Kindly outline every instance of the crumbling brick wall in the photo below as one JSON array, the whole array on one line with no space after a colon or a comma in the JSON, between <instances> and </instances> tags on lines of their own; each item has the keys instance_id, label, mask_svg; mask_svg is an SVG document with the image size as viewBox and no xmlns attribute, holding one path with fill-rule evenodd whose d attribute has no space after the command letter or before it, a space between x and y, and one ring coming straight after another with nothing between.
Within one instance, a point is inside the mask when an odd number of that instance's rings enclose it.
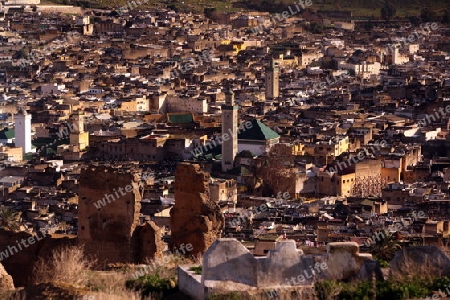
<instances>
[{"instance_id":1,"label":"crumbling brick wall","mask_svg":"<svg viewBox=\"0 0 450 300\"><path fill-rule=\"evenodd\" d=\"M162 230L154 222L150 221L136 228L133 235L134 246L135 252L135 256L134 261L137 263L145 263L147 259L161 258L164 250L165 246L161 239L162 235Z\"/></svg>"},{"instance_id":2,"label":"crumbling brick wall","mask_svg":"<svg viewBox=\"0 0 450 300\"><path fill-rule=\"evenodd\" d=\"M209 173L203 172L198 164L180 163L177 167L175 177L175 204L171 211L171 220L172 240L173 246L178 248L182 244L192 244L193 250L188 254L204 253L208 248L220 235L224 226L224 219L219 207L217 204L210 200L209 193L209 183L210 177Z\"/></svg>"},{"instance_id":3,"label":"crumbling brick wall","mask_svg":"<svg viewBox=\"0 0 450 300\"><path fill-rule=\"evenodd\" d=\"M141 199L139 191L138 179L135 174L129 170L125 170L104 166L91 166L82 170L80 177L80 193L78 211L79 220L78 237L78 242L84 245L86 254L95 256L98 260L99 266L105 266L109 263L128 263L133 261L133 252L131 238L134 230L139 224L140 203ZM132 185L131 192L126 192L126 187ZM103 199L106 201L102 203L96 202ZM123 192L118 192L120 187Z\"/></svg>"},{"instance_id":4,"label":"crumbling brick wall","mask_svg":"<svg viewBox=\"0 0 450 300\"><path fill-rule=\"evenodd\" d=\"M86 255L91 255L95 257L98 263L97 267L102 268L111 263L142 263L144 258L158 256L163 249L160 230L153 222L140 226L139 218L141 207L140 173L135 170L117 167L105 166L90 166L82 170L80 177L78 216L79 217L78 242L84 246Z\"/></svg>"}]
</instances>

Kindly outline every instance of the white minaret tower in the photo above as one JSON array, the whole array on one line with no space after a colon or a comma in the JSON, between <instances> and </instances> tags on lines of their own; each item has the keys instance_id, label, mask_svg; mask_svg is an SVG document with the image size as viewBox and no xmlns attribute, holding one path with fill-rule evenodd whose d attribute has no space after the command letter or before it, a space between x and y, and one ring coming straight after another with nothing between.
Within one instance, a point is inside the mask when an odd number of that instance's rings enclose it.
<instances>
[{"instance_id":1,"label":"white minaret tower","mask_svg":"<svg viewBox=\"0 0 450 300\"><path fill-rule=\"evenodd\" d=\"M398 47L396 46L392 54L392 64L395 65L399 64L400 62L400 56Z\"/></svg>"},{"instance_id":2,"label":"white minaret tower","mask_svg":"<svg viewBox=\"0 0 450 300\"><path fill-rule=\"evenodd\" d=\"M225 94L225 105L222 105L222 147L222 171L225 172L233 168L234 159L237 153L238 147L237 143L238 127L238 106L234 102L234 93L229 89ZM224 137L228 134L228 138Z\"/></svg>"},{"instance_id":3,"label":"white minaret tower","mask_svg":"<svg viewBox=\"0 0 450 300\"><path fill-rule=\"evenodd\" d=\"M267 68L266 67L265 80L265 92L266 100L271 100L279 97L279 69L278 65L276 65L275 61L272 59L271 65Z\"/></svg>"},{"instance_id":4,"label":"white minaret tower","mask_svg":"<svg viewBox=\"0 0 450 300\"><path fill-rule=\"evenodd\" d=\"M32 151L31 136L31 115L28 114L24 108L20 108L18 112L15 116L15 147L21 147L24 154Z\"/></svg>"}]
</instances>

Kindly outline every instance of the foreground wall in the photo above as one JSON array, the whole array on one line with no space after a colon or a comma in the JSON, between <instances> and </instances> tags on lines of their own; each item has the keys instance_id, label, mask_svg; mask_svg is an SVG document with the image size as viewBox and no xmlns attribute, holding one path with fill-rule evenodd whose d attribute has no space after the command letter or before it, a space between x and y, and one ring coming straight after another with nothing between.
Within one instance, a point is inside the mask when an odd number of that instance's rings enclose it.
<instances>
[{"instance_id":1,"label":"foreground wall","mask_svg":"<svg viewBox=\"0 0 450 300\"><path fill-rule=\"evenodd\" d=\"M235 291L244 292L251 299L260 299L276 297L290 299L314 299L313 286L316 281L326 279L340 280L359 279L365 280L374 277L381 278L382 274L376 262L372 259L370 254L360 254L358 244L349 242L328 244L327 255L304 255L303 251L296 248L295 240L287 240L277 242L275 250L270 250L266 257L255 257L237 239L227 238L220 238L213 243L203 256L201 283L199 278L184 279L179 282L180 289L195 299L205 299L208 295L220 293L229 293ZM194 276L188 270L180 270L183 277ZM192 280L198 282L192 285ZM199 288L200 283L203 288Z\"/></svg>"},{"instance_id":2,"label":"foreground wall","mask_svg":"<svg viewBox=\"0 0 450 300\"><path fill-rule=\"evenodd\" d=\"M233 281L256 287L263 287L277 285L285 285L287 280L302 275L300 285L309 285L320 279L346 279L357 276L367 264L373 262L370 254L360 254L358 245L352 242L336 243L329 243L327 255L304 255L303 251L296 248L295 240L288 240L277 242L275 250L271 250L266 257L255 257L237 239L220 238L207 251L203 258L202 282L213 281Z\"/></svg>"}]
</instances>

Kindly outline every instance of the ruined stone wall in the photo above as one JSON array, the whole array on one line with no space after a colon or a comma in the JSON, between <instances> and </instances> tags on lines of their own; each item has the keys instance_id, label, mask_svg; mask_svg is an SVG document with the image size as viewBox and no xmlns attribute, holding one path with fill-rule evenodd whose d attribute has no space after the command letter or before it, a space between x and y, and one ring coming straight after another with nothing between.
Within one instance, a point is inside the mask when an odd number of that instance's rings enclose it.
<instances>
[{"instance_id":1,"label":"ruined stone wall","mask_svg":"<svg viewBox=\"0 0 450 300\"><path fill-rule=\"evenodd\" d=\"M218 205L210 200L209 182L210 178L209 173L203 172L198 164L180 163L177 167L175 175L175 204L171 211L172 246L179 247L179 245L189 243L193 245L193 250L188 254L204 253L213 242L219 237L224 226L224 221L223 216Z\"/></svg>"},{"instance_id":2,"label":"ruined stone wall","mask_svg":"<svg viewBox=\"0 0 450 300\"><path fill-rule=\"evenodd\" d=\"M132 236L135 229L139 224L139 217L141 197L139 191L138 175L128 170L126 170L103 166L91 166L82 170L80 177L80 194L78 210L79 222L78 235L79 243L84 245L86 254L95 256L98 260L99 266L104 266L109 263L129 263L134 261L135 254L132 243ZM100 205L98 208L93 204L102 199L106 199L105 194L109 196L110 202L106 201L104 205ZM119 192L120 187L124 193Z\"/></svg>"},{"instance_id":3,"label":"ruined stone wall","mask_svg":"<svg viewBox=\"0 0 450 300\"><path fill-rule=\"evenodd\" d=\"M166 244L161 241L162 236L162 232L161 228L157 226L154 222L150 221L142 225L137 227L133 235L133 243L135 251L135 255L134 260L137 263L145 263L147 259L151 259L158 258L162 257L162 253L164 250Z\"/></svg>"}]
</instances>

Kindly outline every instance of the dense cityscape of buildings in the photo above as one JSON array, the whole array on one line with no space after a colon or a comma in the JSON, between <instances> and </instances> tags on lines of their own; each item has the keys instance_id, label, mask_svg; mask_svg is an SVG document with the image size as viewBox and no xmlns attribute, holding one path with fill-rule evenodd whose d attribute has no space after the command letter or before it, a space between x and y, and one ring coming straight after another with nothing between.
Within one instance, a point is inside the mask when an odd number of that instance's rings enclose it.
<instances>
[{"instance_id":1,"label":"dense cityscape of buildings","mask_svg":"<svg viewBox=\"0 0 450 300\"><path fill-rule=\"evenodd\" d=\"M291 13L275 21L268 13L254 12L223 14L227 21L218 23L202 15L178 13L170 10L128 11L85 10L82 14L72 15L36 10L29 7L9 7L0 19L0 188L1 208L20 212L20 231L35 234L44 230L47 234L74 236L87 245L86 250L112 262L140 262L146 256L180 243L193 245L193 252L203 252L218 237L234 237L244 241L253 254L262 256L275 248L275 242L286 238L295 240L299 248L320 248L331 242L352 241L368 252L376 231L398 233L401 244L448 245L450 230L450 25L439 22L425 22L415 26L405 20L375 22L369 31L363 22L323 16L321 32L311 32L311 26L317 22L318 15ZM205 225L210 231L200 238L186 237L180 231L194 232L198 227L175 222L188 221L200 214L208 215L213 225ZM193 203L206 200L198 194L207 196L221 210L189 208L189 204L173 209L181 199L193 197ZM144 245L149 231L153 236L151 249ZM19 277L18 273L5 261L6 270ZM2 250L9 245L1 241Z\"/></svg>"}]
</instances>

